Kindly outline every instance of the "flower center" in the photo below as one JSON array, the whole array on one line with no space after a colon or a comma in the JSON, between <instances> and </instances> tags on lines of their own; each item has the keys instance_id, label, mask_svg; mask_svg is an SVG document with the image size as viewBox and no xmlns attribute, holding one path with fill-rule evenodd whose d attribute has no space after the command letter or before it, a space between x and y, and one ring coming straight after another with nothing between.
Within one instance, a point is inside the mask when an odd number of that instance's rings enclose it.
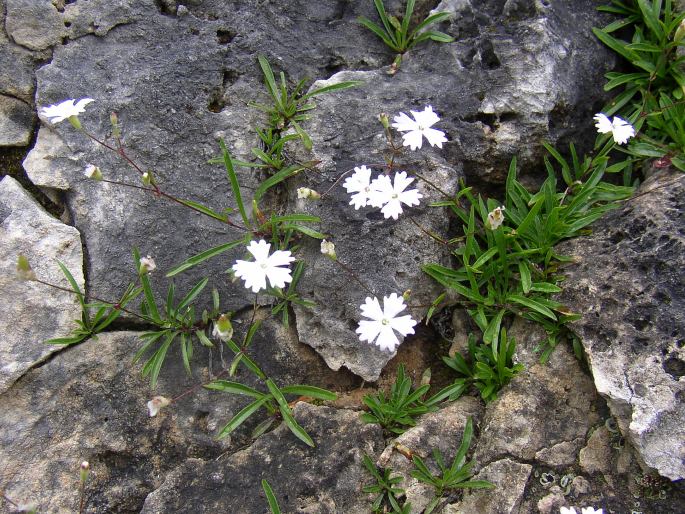
<instances>
[{"instance_id":1,"label":"flower center","mask_svg":"<svg viewBox=\"0 0 685 514\"><path fill-rule=\"evenodd\" d=\"M388 325L390 324L390 320L386 319L388 318L383 318L385 319L382 319L381 323L384 325Z\"/></svg>"},{"instance_id":2,"label":"flower center","mask_svg":"<svg viewBox=\"0 0 685 514\"><path fill-rule=\"evenodd\" d=\"M398 198L398 194L396 193L394 193L391 197L392 199L396 199Z\"/></svg>"},{"instance_id":3,"label":"flower center","mask_svg":"<svg viewBox=\"0 0 685 514\"><path fill-rule=\"evenodd\" d=\"M268 265L267 263L261 263L260 266L263 269L267 269Z\"/></svg>"},{"instance_id":4,"label":"flower center","mask_svg":"<svg viewBox=\"0 0 685 514\"><path fill-rule=\"evenodd\" d=\"M364 190L366 193L370 192L370 186L366 186Z\"/></svg>"}]
</instances>

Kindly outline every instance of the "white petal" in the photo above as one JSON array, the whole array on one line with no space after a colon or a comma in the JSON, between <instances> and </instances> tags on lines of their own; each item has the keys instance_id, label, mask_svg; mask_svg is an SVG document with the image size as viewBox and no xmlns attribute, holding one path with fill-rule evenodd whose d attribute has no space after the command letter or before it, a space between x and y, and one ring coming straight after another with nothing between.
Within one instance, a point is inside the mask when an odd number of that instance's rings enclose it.
<instances>
[{"instance_id":1,"label":"white petal","mask_svg":"<svg viewBox=\"0 0 685 514\"><path fill-rule=\"evenodd\" d=\"M383 326L379 321L375 321L361 320L356 332L359 336L360 341L366 341L372 343L378 335L380 331Z\"/></svg>"},{"instance_id":2,"label":"white petal","mask_svg":"<svg viewBox=\"0 0 685 514\"><path fill-rule=\"evenodd\" d=\"M245 282L245 287L256 293L266 288L266 276L264 271L258 263L251 261L238 260L232 267L237 277L242 278Z\"/></svg>"},{"instance_id":3,"label":"white petal","mask_svg":"<svg viewBox=\"0 0 685 514\"><path fill-rule=\"evenodd\" d=\"M355 173L351 176L347 178L343 184L348 193L351 192L356 192L363 191L369 184L372 171L364 165L360 167L355 167Z\"/></svg>"},{"instance_id":4,"label":"white petal","mask_svg":"<svg viewBox=\"0 0 685 514\"><path fill-rule=\"evenodd\" d=\"M399 115L394 117L394 123L391 125L400 132L417 130L419 128L417 123L404 113L402 111Z\"/></svg>"},{"instance_id":5,"label":"white petal","mask_svg":"<svg viewBox=\"0 0 685 514\"><path fill-rule=\"evenodd\" d=\"M365 300L365 304L361 305L360 308L363 316L369 318L373 320L378 321L382 320L384 316L383 311L380 306L378 299L374 297L374 298L367 297Z\"/></svg>"},{"instance_id":6,"label":"white petal","mask_svg":"<svg viewBox=\"0 0 685 514\"><path fill-rule=\"evenodd\" d=\"M376 344L382 349L386 349L393 352L397 346L399 346L400 342L392 329L389 325L381 325L380 332L376 341Z\"/></svg>"},{"instance_id":7,"label":"white petal","mask_svg":"<svg viewBox=\"0 0 685 514\"><path fill-rule=\"evenodd\" d=\"M393 293L389 296L385 296L383 299L383 312L385 317L389 319L395 317L399 313L403 311L406 307L403 296L399 296L395 293Z\"/></svg>"},{"instance_id":8,"label":"white petal","mask_svg":"<svg viewBox=\"0 0 685 514\"><path fill-rule=\"evenodd\" d=\"M290 268L273 267L269 267L265 269L265 273L269 280L271 286L281 288L285 287L286 283L290 283L292 281L291 272Z\"/></svg>"},{"instance_id":9,"label":"white petal","mask_svg":"<svg viewBox=\"0 0 685 514\"><path fill-rule=\"evenodd\" d=\"M423 134L431 145L432 146L437 146L438 148L442 148L442 143L448 142L444 132L432 128L428 128L423 131Z\"/></svg>"},{"instance_id":10,"label":"white petal","mask_svg":"<svg viewBox=\"0 0 685 514\"><path fill-rule=\"evenodd\" d=\"M562 506L561 508L560 506L560 514L577 514L577 513L574 507L567 508Z\"/></svg>"},{"instance_id":11,"label":"white petal","mask_svg":"<svg viewBox=\"0 0 685 514\"><path fill-rule=\"evenodd\" d=\"M409 315L404 315L390 320L390 326L399 333L404 336L415 333L413 327L418 323Z\"/></svg>"},{"instance_id":12,"label":"white petal","mask_svg":"<svg viewBox=\"0 0 685 514\"><path fill-rule=\"evenodd\" d=\"M288 266L292 262L296 260L292 255L290 251L277 250L271 255L266 259L266 263L270 266Z\"/></svg>"},{"instance_id":13,"label":"white petal","mask_svg":"<svg viewBox=\"0 0 685 514\"><path fill-rule=\"evenodd\" d=\"M378 208L381 207L391 200L394 191L391 180L387 175L379 175L370 185L371 190L368 195L368 200L367 205Z\"/></svg>"},{"instance_id":14,"label":"white petal","mask_svg":"<svg viewBox=\"0 0 685 514\"><path fill-rule=\"evenodd\" d=\"M384 218L387 219L391 217L396 220L398 219L399 215L403 212L399 198L388 201L380 211L384 214Z\"/></svg>"},{"instance_id":15,"label":"white petal","mask_svg":"<svg viewBox=\"0 0 685 514\"><path fill-rule=\"evenodd\" d=\"M432 106L428 105L424 110L419 112L411 111L418 125L419 125L425 129L431 126L439 121L441 119L434 112L432 109Z\"/></svg>"},{"instance_id":16,"label":"white petal","mask_svg":"<svg viewBox=\"0 0 685 514\"><path fill-rule=\"evenodd\" d=\"M356 211L361 207L365 207L367 205L367 201L369 196L366 191L361 191L351 196L351 200L348 205L354 205Z\"/></svg>"},{"instance_id":17,"label":"white petal","mask_svg":"<svg viewBox=\"0 0 685 514\"><path fill-rule=\"evenodd\" d=\"M260 240L259 242L251 241L249 245L247 246L247 250L253 255L256 261L265 261L268 257L269 250L271 245L264 240Z\"/></svg>"},{"instance_id":18,"label":"white petal","mask_svg":"<svg viewBox=\"0 0 685 514\"><path fill-rule=\"evenodd\" d=\"M421 130L415 130L410 132L403 134L403 146L409 146L412 151L418 149L422 148L422 142L423 138Z\"/></svg>"},{"instance_id":19,"label":"white petal","mask_svg":"<svg viewBox=\"0 0 685 514\"><path fill-rule=\"evenodd\" d=\"M631 124L622 119L618 117L614 117L612 125L613 127L613 138L616 143L621 144L626 143L629 139L635 135L635 131Z\"/></svg>"},{"instance_id":20,"label":"white petal","mask_svg":"<svg viewBox=\"0 0 685 514\"><path fill-rule=\"evenodd\" d=\"M78 113L81 113L85 111L85 106L94 101L93 99L89 98L86 98L79 100L74 106Z\"/></svg>"},{"instance_id":21,"label":"white petal","mask_svg":"<svg viewBox=\"0 0 685 514\"><path fill-rule=\"evenodd\" d=\"M598 113L592 118L596 122L595 126L598 132L602 134L612 132L613 128L612 124L608 117L602 113Z\"/></svg>"},{"instance_id":22,"label":"white petal","mask_svg":"<svg viewBox=\"0 0 685 514\"><path fill-rule=\"evenodd\" d=\"M406 191L402 192L399 196L399 200L403 203L409 206L414 206L420 204L420 200L424 196L416 189Z\"/></svg>"},{"instance_id":23,"label":"white petal","mask_svg":"<svg viewBox=\"0 0 685 514\"><path fill-rule=\"evenodd\" d=\"M395 193L400 193L415 180L413 177L407 177L407 173L403 171L395 173L394 180L393 189Z\"/></svg>"}]
</instances>

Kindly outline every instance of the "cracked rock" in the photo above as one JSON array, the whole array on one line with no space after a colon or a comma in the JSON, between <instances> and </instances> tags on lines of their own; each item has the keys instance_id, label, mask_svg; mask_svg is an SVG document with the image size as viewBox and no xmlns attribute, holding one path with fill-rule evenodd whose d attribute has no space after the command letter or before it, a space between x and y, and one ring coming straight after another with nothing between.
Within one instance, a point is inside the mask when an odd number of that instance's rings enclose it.
<instances>
[{"instance_id":1,"label":"cracked rock","mask_svg":"<svg viewBox=\"0 0 685 514\"><path fill-rule=\"evenodd\" d=\"M262 491L261 480L266 479L272 487L283 512L302 512L321 514L366 514L370 510L366 495L361 493L361 486L371 481L361 461L364 453L374 456L383 446L382 430L376 425L364 424L356 411L319 407L300 402L294 408L295 418L314 440L316 447L310 448L296 438L284 424L260 438L249 447L232 455L209 461L190 459L168 475L161 486L148 496L142 509L141 514L227 512L238 514L250 514L267 511L268 505Z\"/></svg>"},{"instance_id":2,"label":"cracked rock","mask_svg":"<svg viewBox=\"0 0 685 514\"><path fill-rule=\"evenodd\" d=\"M583 318L573 324L583 343L598 392L605 397L621 431L636 449L646 465L656 469L660 474L673 480L685 477L685 405L682 400L685 389L685 320L684 267L685 246L684 217L685 177L678 171L659 173L644 183L633 198L595 223L593 235L565 242L558 250L562 254L575 256L579 263L568 268L564 290L558 299L573 311L583 314Z\"/></svg>"},{"instance_id":3,"label":"cracked rock","mask_svg":"<svg viewBox=\"0 0 685 514\"><path fill-rule=\"evenodd\" d=\"M18 254L26 255L38 278L44 281L64 287L70 287L55 261L60 260L72 273L79 287L83 288L83 259L80 235L77 230L62 223L51 216L10 176L5 176L0 183L0 296L3 306L0 322L0 392L4 391L28 369L45 359L60 348L44 344L45 340L55 337L62 337L72 329L74 319L80 317L80 307L75 295L54 289L35 282L19 281L16 272Z\"/></svg>"},{"instance_id":4,"label":"cracked rock","mask_svg":"<svg viewBox=\"0 0 685 514\"><path fill-rule=\"evenodd\" d=\"M33 109L29 105L18 99L8 96L0 95L0 147L5 146L27 146L31 140L34 117Z\"/></svg>"}]
</instances>

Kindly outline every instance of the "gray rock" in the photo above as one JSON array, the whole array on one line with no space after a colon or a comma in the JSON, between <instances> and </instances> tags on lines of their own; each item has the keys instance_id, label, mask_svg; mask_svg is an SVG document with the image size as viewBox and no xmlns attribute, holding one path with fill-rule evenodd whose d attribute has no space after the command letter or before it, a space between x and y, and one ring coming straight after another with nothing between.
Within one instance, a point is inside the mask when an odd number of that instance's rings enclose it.
<instances>
[{"instance_id":1,"label":"gray rock","mask_svg":"<svg viewBox=\"0 0 685 514\"><path fill-rule=\"evenodd\" d=\"M591 378L585 374L569 348L560 343L552 353L547 364L534 363L529 365L513 379L509 385L499 393L499 398L487 405L478 446L474 454L478 462L482 465L504 458L530 462L544 449L550 449L564 442L572 443L580 438L585 439L588 430L600 420L595 405L597 397ZM525 338L517 336L523 331L542 331L532 323L524 322L510 331L520 345Z\"/></svg>"},{"instance_id":2,"label":"gray rock","mask_svg":"<svg viewBox=\"0 0 685 514\"><path fill-rule=\"evenodd\" d=\"M295 438L284 425L262 437L249 447L229 457L209 461L193 459L187 461L167 476L162 486L148 496L141 512L147 514L173 512L230 512L238 514L249 514L268 511L268 505L262 491L260 480L266 479L272 487L283 512L306 512L321 514L348 513L352 514L369 512L369 504L365 494L361 493L362 484L372 482L361 462L364 452L373 456L384 446L379 426L362 423L358 412L318 407L299 402L294 409L295 418L313 438L317 446L311 449Z\"/></svg>"},{"instance_id":3,"label":"gray rock","mask_svg":"<svg viewBox=\"0 0 685 514\"><path fill-rule=\"evenodd\" d=\"M570 241L559 248L560 253L575 256L579 262L567 270L568 279L559 300L584 317L573 325L584 345L597 389L605 398L623 433L637 450L644 462L662 475L674 480L685 477L685 407L681 399L685 388L685 351L683 345L685 334L685 297L683 293L685 242L683 228L683 198L685 179L679 172L660 174L645 182L634 198L596 223L593 236Z\"/></svg>"},{"instance_id":4,"label":"gray rock","mask_svg":"<svg viewBox=\"0 0 685 514\"><path fill-rule=\"evenodd\" d=\"M502 459L485 466L474 478L474 480L486 480L494 484L496 488L492 490L467 490L463 500L456 504L450 505L444 510L444 514L467 514L471 513L488 514L511 514L519 512L520 503L533 467L529 464L524 464L508 459Z\"/></svg>"},{"instance_id":5,"label":"gray rock","mask_svg":"<svg viewBox=\"0 0 685 514\"><path fill-rule=\"evenodd\" d=\"M579 438L572 441L563 441L548 448L544 448L536 453L535 458L538 462L551 467L560 468L569 467L575 464L580 449L585 440Z\"/></svg>"},{"instance_id":6,"label":"gray rock","mask_svg":"<svg viewBox=\"0 0 685 514\"><path fill-rule=\"evenodd\" d=\"M2 30L0 30L0 93L9 95L27 102L32 102L34 93L34 78L33 74L34 66L34 59L32 53L26 49L14 44L7 38ZM0 4L0 8L5 7Z\"/></svg>"},{"instance_id":7,"label":"gray rock","mask_svg":"<svg viewBox=\"0 0 685 514\"><path fill-rule=\"evenodd\" d=\"M29 144L31 138L34 119L33 111L31 107L22 101L9 96L0 95L0 147L5 146L25 146Z\"/></svg>"},{"instance_id":8,"label":"gray rock","mask_svg":"<svg viewBox=\"0 0 685 514\"><path fill-rule=\"evenodd\" d=\"M591 435L588 439L586 446L580 450L579 457L579 463L584 472L590 474L597 473L601 473L605 474L610 472L612 468L612 458L611 435L605 426L599 426Z\"/></svg>"},{"instance_id":9,"label":"gray rock","mask_svg":"<svg viewBox=\"0 0 685 514\"><path fill-rule=\"evenodd\" d=\"M73 152L58 133L47 126L40 126L35 145L27 155L22 164L25 171L32 183L38 186L62 190L67 190L71 186L68 177L74 177L83 172L85 167L81 165L78 153ZM104 189L110 187L103 185Z\"/></svg>"},{"instance_id":10,"label":"gray rock","mask_svg":"<svg viewBox=\"0 0 685 514\"><path fill-rule=\"evenodd\" d=\"M67 30L56 6L48 0L6 0L6 12L5 28L9 37L16 43L32 50L42 50L59 43L67 34Z\"/></svg>"},{"instance_id":11,"label":"gray rock","mask_svg":"<svg viewBox=\"0 0 685 514\"><path fill-rule=\"evenodd\" d=\"M74 295L33 282L24 282L17 279L16 270L18 254L27 255L38 279L64 287L69 287L56 262L61 261L69 268L80 287L84 286L81 240L78 231L51 217L12 177L5 176L0 183L0 296L4 308L0 317L0 332L3 336L0 342L0 393L4 391L28 369L43 361L60 348L43 344L46 339L62 336L72 328L74 318L80 317L80 308L77 299Z\"/></svg>"}]
</instances>

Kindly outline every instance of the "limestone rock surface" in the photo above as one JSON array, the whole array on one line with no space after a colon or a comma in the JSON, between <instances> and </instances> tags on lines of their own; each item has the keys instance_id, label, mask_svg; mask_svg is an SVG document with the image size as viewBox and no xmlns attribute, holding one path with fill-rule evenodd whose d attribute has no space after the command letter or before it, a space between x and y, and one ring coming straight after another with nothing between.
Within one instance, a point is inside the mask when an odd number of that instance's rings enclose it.
<instances>
[{"instance_id":1,"label":"limestone rock surface","mask_svg":"<svg viewBox=\"0 0 685 514\"><path fill-rule=\"evenodd\" d=\"M34 119L33 109L27 104L22 101L10 96L0 95L0 147L5 146L25 146L29 144L32 134L32 130Z\"/></svg>"},{"instance_id":2,"label":"limestone rock surface","mask_svg":"<svg viewBox=\"0 0 685 514\"><path fill-rule=\"evenodd\" d=\"M685 477L685 405L682 400L685 389L685 296L684 292L685 218L683 200L685 179L682 174L661 172L643 184L632 199L594 224L592 236L571 240L560 247L560 253L575 256L579 262L567 270L568 280L559 300L584 316L573 324L582 339L597 389L605 398L623 433L637 450L646 464L672 480Z\"/></svg>"},{"instance_id":3,"label":"limestone rock surface","mask_svg":"<svg viewBox=\"0 0 685 514\"><path fill-rule=\"evenodd\" d=\"M16 273L17 258L21 253L27 257L39 279L63 287L70 287L56 263L57 259L69 268L80 287L84 287L83 268L83 256L80 236L77 230L60 222L48 214L14 178L7 176L0 181L0 297L3 307L0 318L0 393L4 391L28 369L44 360L60 348L44 344L45 340L55 337L62 337L72 329L74 319L80 317L80 308L76 297L70 293L50 288L36 282L20 281Z\"/></svg>"}]
</instances>

